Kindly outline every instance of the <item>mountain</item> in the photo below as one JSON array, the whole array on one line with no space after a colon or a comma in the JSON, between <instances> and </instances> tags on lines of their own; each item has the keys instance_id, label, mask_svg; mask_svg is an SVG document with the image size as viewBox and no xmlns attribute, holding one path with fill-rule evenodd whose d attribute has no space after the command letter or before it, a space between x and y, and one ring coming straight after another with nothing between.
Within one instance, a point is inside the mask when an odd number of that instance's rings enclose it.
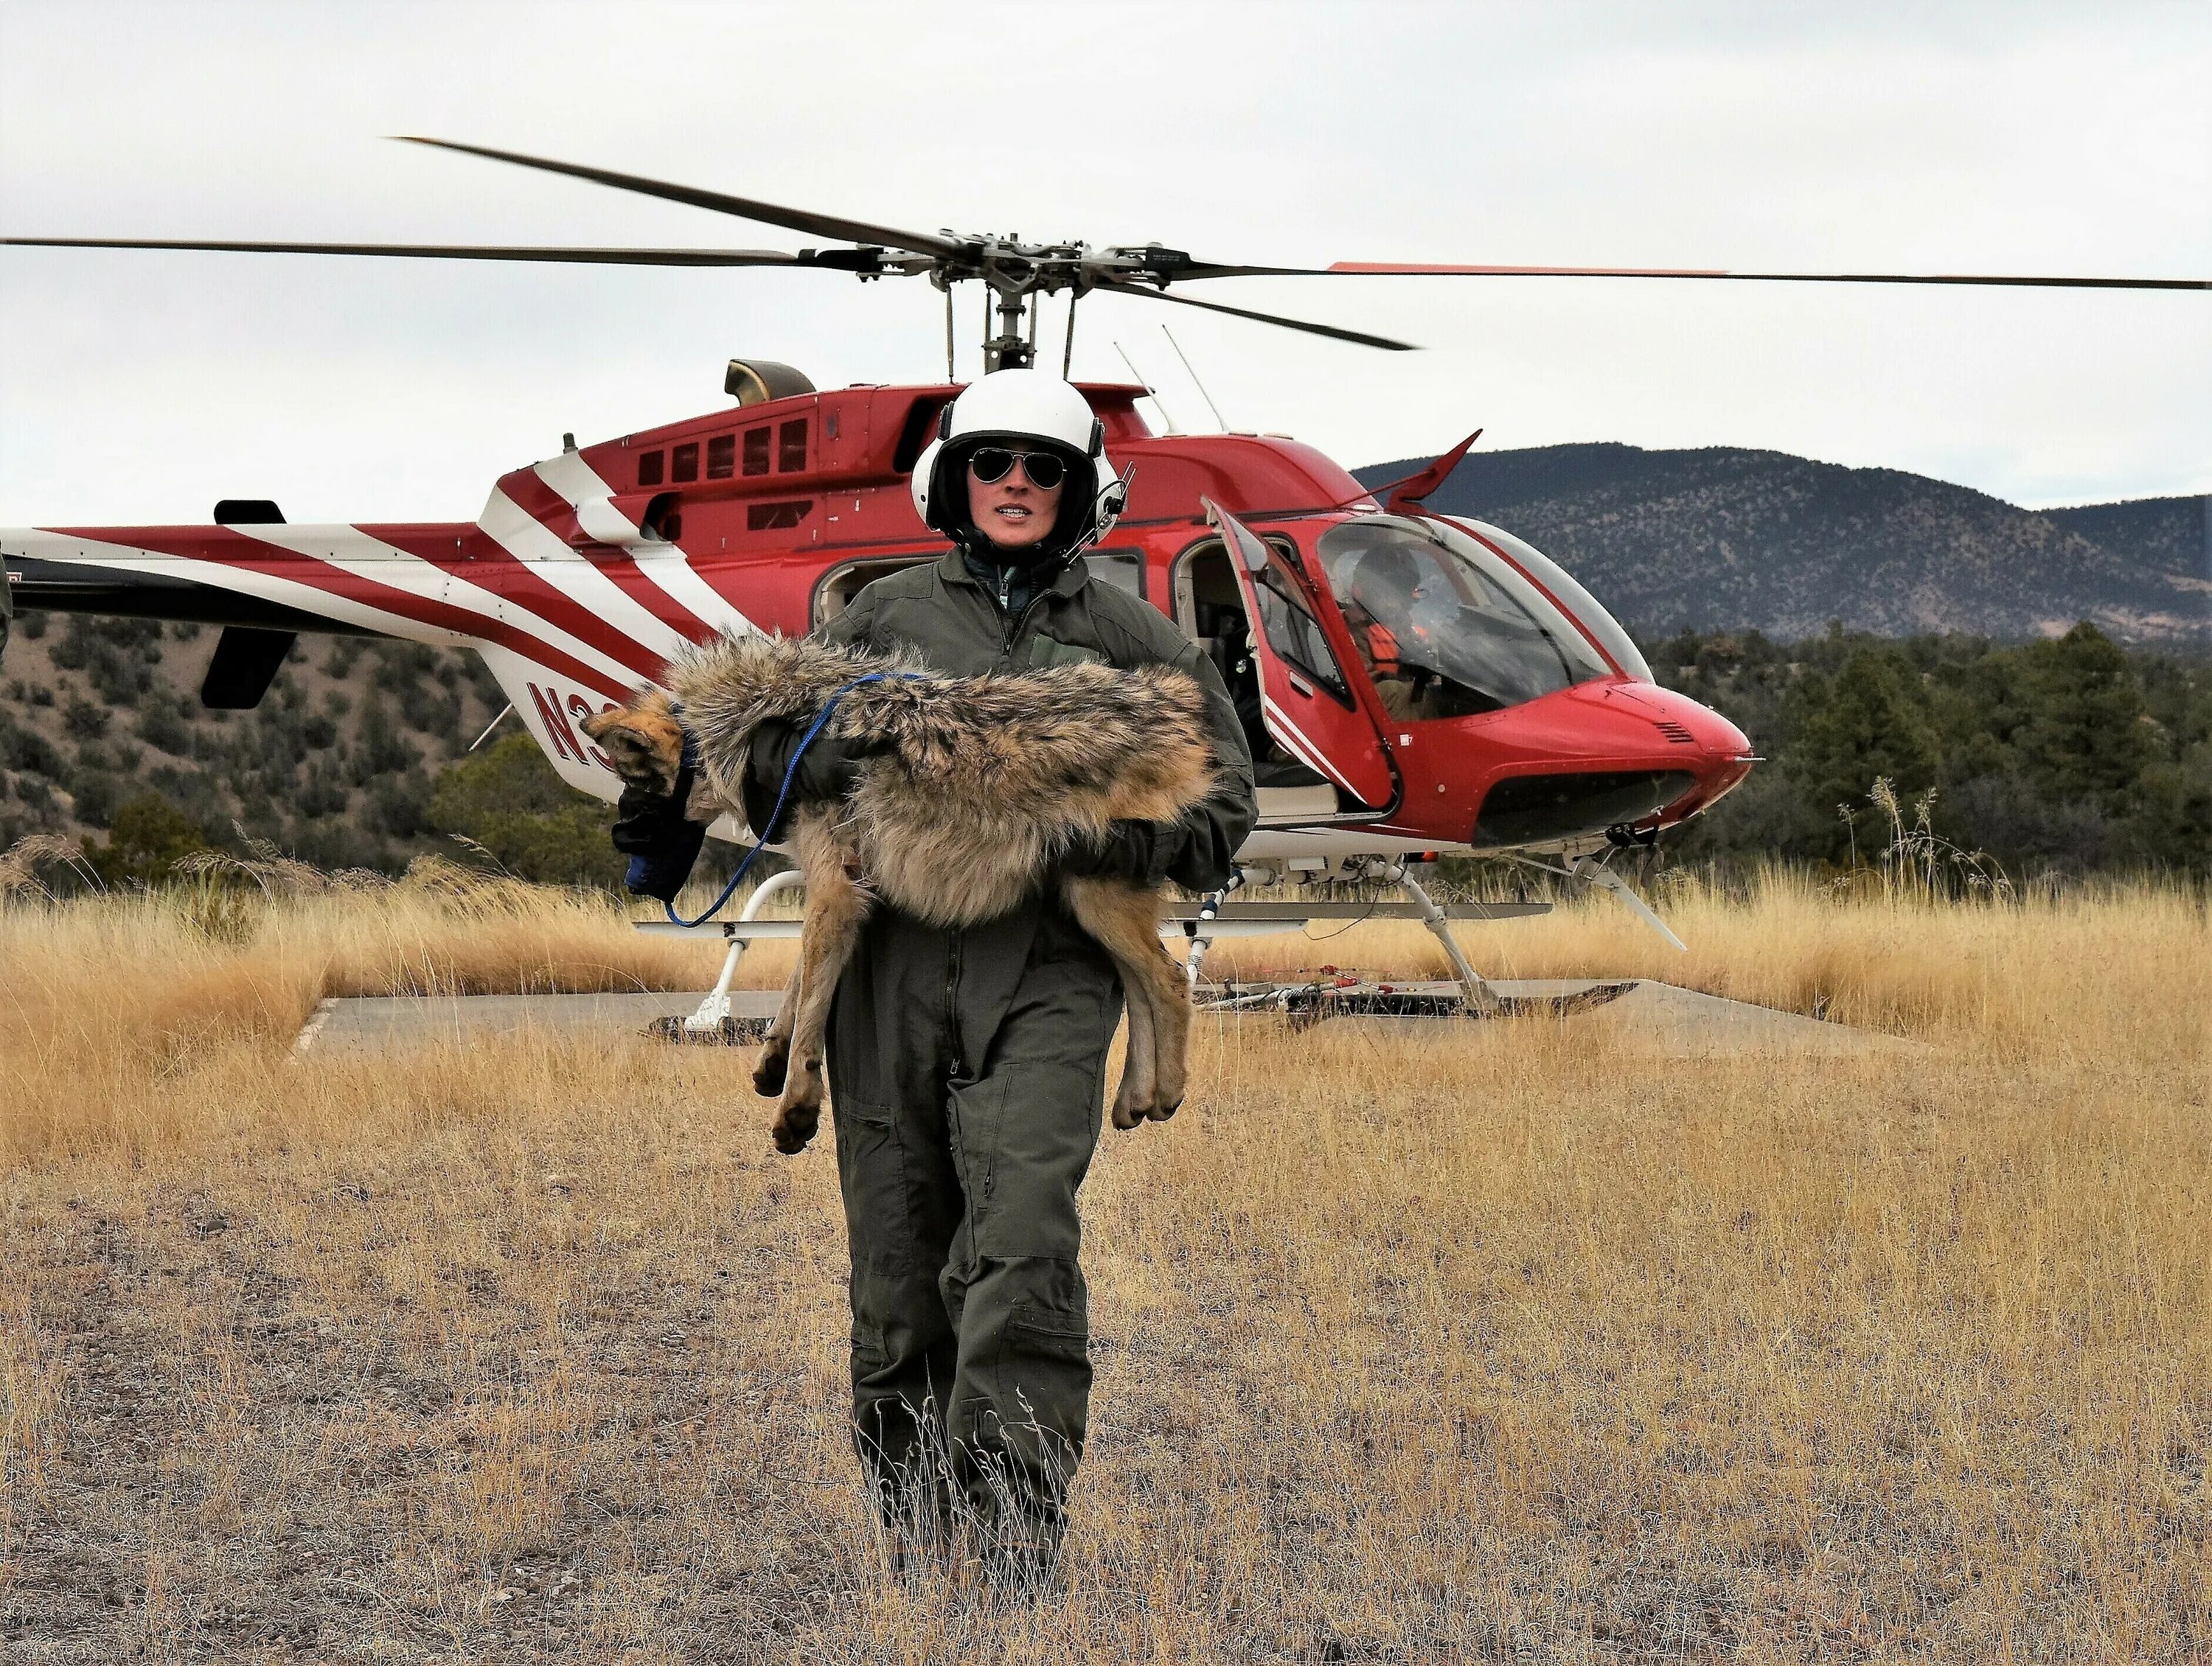
<instances>
[{"instance_id":1,"label":"mountain","mask_svg":"<svg viewBox=\"0 0 2212 1666\"><path fill-rule=\"evenodd\" d=\"M1894 470L1846 468L1773 451L1723 447L1661 451L1609 442L1470 454L1427 501L1431 510L1487 520L1522 536L1567 566L1629 626L1650 635L1686 628L1755 628L1787 639L1819 633L1832 621L1881 636L1960 631L2009 640L2054 634L2086 618L2119 640L2179 647L2212 648L2212 499L2180 496L2043 512L2023 509L1972 489ZM1353 471L1373 487L1414 472L1430 459L1413 458Z\"/></svg>"}]
</instances>

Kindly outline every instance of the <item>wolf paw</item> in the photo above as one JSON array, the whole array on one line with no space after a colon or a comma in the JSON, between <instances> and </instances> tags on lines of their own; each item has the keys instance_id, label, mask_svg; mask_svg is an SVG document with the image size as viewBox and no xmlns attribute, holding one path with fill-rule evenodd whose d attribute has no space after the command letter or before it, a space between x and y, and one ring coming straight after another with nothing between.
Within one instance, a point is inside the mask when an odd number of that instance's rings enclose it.
<instances>
[{"instance_id":1,"label":"wolf paw","mask_svg":"<svg viewBox=\"0 0 2212 1666\"><path fill-rule=\"evenodd\" d=\"M772 1136L777 1150L785 1155L794 1155L805 1150L817 1130L819 1118L818 1108L810 1106L787 1105L781 1110L772 1126Z\"/></svg>"},{"instance_id":2,"label":"wolf paw","mask_svg":"<svg viewBox=\"0 0 2212 1666\"><path fill-rule=\"evenodd\" d=\"M757 1094L763 1097L775 1097L783 1091L787 1071L788 1051L772 1037L768 1042L752 1072L752 1081Z\"/></svg>"},{"instance_id":3,"label":"wolf paw","mask_svg":"<svg viewBox=\"0 0 2212 1666\"><path fill-rule=\"evenodd\" d=\"M1174 1117L1182 1102L1182 1097L1178 1096L1173 1102L1162 1105L1158 1104L1149 1108L1146 1114L1152 1120L1164 1122Z\"/></svg>"}]
</instances>

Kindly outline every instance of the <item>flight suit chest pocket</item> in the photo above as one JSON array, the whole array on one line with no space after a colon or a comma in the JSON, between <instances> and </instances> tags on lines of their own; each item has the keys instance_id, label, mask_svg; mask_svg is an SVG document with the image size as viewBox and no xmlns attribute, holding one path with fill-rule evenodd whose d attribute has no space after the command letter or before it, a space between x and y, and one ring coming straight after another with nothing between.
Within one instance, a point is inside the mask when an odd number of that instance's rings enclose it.
<instances>
[{"instance_id":1,"label":"flight suit chest pocket","mask_svg":"<svg viewBox=\"0 0 2212 1666\"><path fill-rule=\"evenodd\" d=\"M1022 653L1019 669L1034 670L1062 665L1107 663L1105 655L1096 649L1062 642L1039 633L1031 637Z\"/></svg>"}]
</instances>

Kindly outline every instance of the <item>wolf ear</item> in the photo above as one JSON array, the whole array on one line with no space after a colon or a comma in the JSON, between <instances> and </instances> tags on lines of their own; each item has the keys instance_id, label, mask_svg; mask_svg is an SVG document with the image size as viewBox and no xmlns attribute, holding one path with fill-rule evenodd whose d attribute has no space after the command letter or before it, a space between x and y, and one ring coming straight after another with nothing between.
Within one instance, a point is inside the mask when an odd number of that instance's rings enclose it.
<instances>
[{"instance_id":1,"label":"wolf ear","mask_svg":"<svg viewBox=\"0 0 2212 1666\"><path fill-rule=\"evenodd\" d=\"M611 710L586 719L581 725L586 734L603 748L618 776L627 784L643 786L665 797L673 794L681 772L684 732L665 695L655 689L637 699L631 706Z\"/></svg>"}]
</instances>

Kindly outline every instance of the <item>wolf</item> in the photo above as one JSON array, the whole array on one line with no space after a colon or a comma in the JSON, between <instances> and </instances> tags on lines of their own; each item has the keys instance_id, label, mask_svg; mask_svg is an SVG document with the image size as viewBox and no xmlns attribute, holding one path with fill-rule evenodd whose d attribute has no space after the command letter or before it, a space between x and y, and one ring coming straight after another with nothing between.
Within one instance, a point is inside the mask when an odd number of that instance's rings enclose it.
<instances>
[{"instance_id":1,"label":"wolf","mask_svg":"<svg viewBox=\"0 0 2212 1666\"><path fill-rule=\"evenodd\" d=\"M755 730L769 718L811 722L836 700L825 729L866 754L850 793L835 803L802 803L786 820L806 887L799 955L753 1075L757 1092L781 1096L772 1130L778 1150L795 1154L816 1133L823 1095L823 1045L829 1008L841 973L877 899L941 928L971 925L1008 911L1034 888L1053 881L1070 914L1114 960L1128 1003L1128 1045L1112 1118L1120 1130L1171 1116L1184 1096L1190 1011L1183 975L1160 942L1158 890L1125 879L1056 873L1058 862L1077 842L1120 820L1172 821L1212 791L1215 772L1201 690L1189 676L1160 665L1128 671L1081 663L1006 675L939 678L902 657L794 638L721 638L671 664L664 684L584 723L622 777L666 796L677 790L687 731L699 759L687 813L695 821L743 811L741 790Z\"/></svg>"}]
</instances>

